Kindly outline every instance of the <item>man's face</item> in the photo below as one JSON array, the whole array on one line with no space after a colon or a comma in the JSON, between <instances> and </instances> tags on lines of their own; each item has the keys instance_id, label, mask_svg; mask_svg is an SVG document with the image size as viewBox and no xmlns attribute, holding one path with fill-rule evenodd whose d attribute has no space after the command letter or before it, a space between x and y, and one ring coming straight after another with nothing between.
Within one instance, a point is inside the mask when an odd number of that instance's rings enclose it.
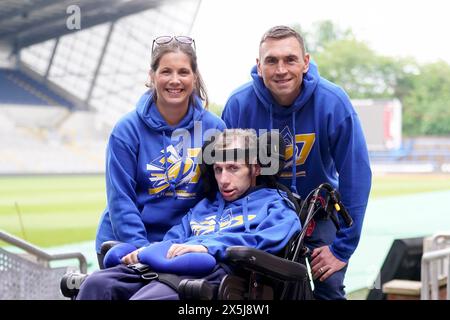
<instances>
[{"instance_id":1,"label":"man's face","mask_svg":"<svg viewBox=\"0 0 450 320\"><path fill-rule=\"evenodd\" d=\"M256 184L256 176L258 173L259 168L255 165L249 166L244 163L231 161L225 162L218 162L214 164L214 171L219 190L226 201L233 201L237 199L248 190L248 189Z\"/></svg>"},{"instance_id":2,"label":"man's face","mask_svg":"<svg viewBox=\"0 0 450 320\"><path fill-rule=\"evenodd\" d=\"M304 55L299 42L295 37L290 37L283 39L273 39L269 38L260 45L259 59L257 59L257 65L258 73L263 79L265 85L271 92L277 103L283 106L287 106L291 105L300 93L303 78L303 74L308 71L309 65L309 54Z\"/></svg>"}]
</instances>

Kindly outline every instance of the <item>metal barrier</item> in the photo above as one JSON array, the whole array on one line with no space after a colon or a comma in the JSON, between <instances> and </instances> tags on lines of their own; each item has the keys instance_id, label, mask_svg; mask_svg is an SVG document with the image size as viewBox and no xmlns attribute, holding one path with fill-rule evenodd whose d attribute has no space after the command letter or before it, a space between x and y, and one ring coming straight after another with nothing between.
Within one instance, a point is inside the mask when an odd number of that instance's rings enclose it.
<instances>
[{"instance_id":1,"label":"metal barrier","mask_svg":"<svg viewBox=\"0 0 450 320\"><path fill-rule=\"evenodd\" d=\"M0 300L7 299L62 299L63 297L59 289L59 283L61 278L67 271L68 267L50 268L50 262L53 261L74 259L78 260L80 273L87 273L87 261L83 254L78 252L58 254L50 254L31 244L4 231L0 231L0 241L3 241L26 252L26 255L14 253L8 251L0 247Z\"/></svg>"}]
</instances>

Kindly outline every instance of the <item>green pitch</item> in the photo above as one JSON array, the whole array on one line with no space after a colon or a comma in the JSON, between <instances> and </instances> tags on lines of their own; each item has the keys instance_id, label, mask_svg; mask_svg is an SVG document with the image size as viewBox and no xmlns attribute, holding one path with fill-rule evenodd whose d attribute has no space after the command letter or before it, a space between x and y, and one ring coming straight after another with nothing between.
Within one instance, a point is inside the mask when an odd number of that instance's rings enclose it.
<instances>
[{"instance_id":1,"label":"green pitch","mask_svg":"<svg viewBox=\"0 0 450 320\"><path fill-rule=\"evenodd\" d=\"M394 196L419 193L437 191L450 190L450 174L433 175L423 174L399 174L397 175L375 176L373 180L370 198L377 198L389 196Z\"/></svg>"},{"instance_id":2,"label":"green pitch","mask_svg":"<svg viewBox=\"0 0 450 320\"><path fill-rule=\"evenodd\" d=\"M104 176L33 176L31 177L0 177L0 228L27 240L39 246L51 246L84 241L94 239L96 227L106 202Z\"/></svg>"},{"instance_id":3,"label":"green pitch","mask_svg":"<svg viewBox=\"0 0 450 320\"><path fill-rule=\"evenodd\" d=\"M27 240L39 246L46 247L93 240L98 222L106 202L104 176L31 176L29 177L0 177L0 228ZM444 190L450 190L450 182L449 175L398 175L395 176L374 177L371 198Z\"/></svg>"}]
</instances>

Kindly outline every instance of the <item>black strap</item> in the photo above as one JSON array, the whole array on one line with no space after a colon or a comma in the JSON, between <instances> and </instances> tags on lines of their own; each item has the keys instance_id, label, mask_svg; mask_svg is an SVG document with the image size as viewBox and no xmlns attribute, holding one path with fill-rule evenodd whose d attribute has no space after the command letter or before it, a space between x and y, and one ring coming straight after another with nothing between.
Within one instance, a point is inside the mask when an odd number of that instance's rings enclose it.
<instances>
[{"instance_id":1,"label":"black strap","mask_svg":"<svg viewBox=\"0 0 450 320\"><path fill-rule=\"evenodd\" d=\"M177 292L178 292L178 287L182 279L182 278L177 275L173 274L164 273L160 273L157 280L167 285Z\"/></svg>"},{"instance_id":2,"label":"black strap","mask_svg":"<svg viewBox=\"0 0 450 320\"><path fill-rule=\"evenodd\" d=\"M177 292L178 292L178 288L180 281L181 283L182 278L177 275L173 274L165 273L157 273L152 271L141 274L143 275L140 276L145 280L149 281L156 280L168 286Z\"/></svg>"}]
</instances>

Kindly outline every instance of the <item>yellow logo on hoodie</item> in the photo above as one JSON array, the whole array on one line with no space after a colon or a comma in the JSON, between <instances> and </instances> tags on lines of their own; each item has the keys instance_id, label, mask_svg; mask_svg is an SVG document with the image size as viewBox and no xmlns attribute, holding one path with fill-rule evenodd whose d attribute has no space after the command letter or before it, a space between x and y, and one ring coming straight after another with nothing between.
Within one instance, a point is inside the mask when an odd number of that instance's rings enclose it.
<instances>
[{"instance_id":1,"label":"yellow logo on hoodie","mask_svg":"<svg viewBox=\"0 0 450 320\"><path fill-rule=\"evenodd\" d=\"M216 215L210 215L212 216L205 217L203 221L199 221L191 220L190 224L191 226L192 233L196 236L207 234L214 232L216 224ZM227 213L222 216L219 222L219 231L221 231L234 227L240 226L244 224L244 220L243 215L233 215L233 214L230 208ZM249 214L247 219L250 221L254 219L257 216Z\"/></svg>"},{"instance_id":2,"label":"yellow logo on hoodie","mask_svg":"<svg viewBox=\"0 0 450 320\"><path fill-rule=\"evenodd\" d=\"M173 191L170 187L172 183L177 195L182 198L191 198L196 196L195 192L189 192L194 188L188 184L197 184L200 176L200 170L198 164L195 163L195 159L202 148L187 148L187 153L183 164L182 149L182 144L181 142L176 146L171 145L167 147L166 154L163 149L160 151L161 155L159 156L149 164L147 164L147 169L150 174L149 178L151 187L149 189L149 195L166 194L167 191Z\"/></svg>"},{"instance_id":3,"label":"yellow logo on hoodie","mask_svg":"<svg viewBox=\"0 0 450 320\"><path fill-rule=\"evenodd\" d=\"M295 134L295 147L292 142L293 137L288 126L287 126L280 132L286 145L285 156L285 160L286 162L284 170L281 175L282 178L291 177L292 173L291 169L293 164L294 158L294 152L295 154L295 162L296 166L304 164L310 153L315 141L315 133L303 134ZM303 173L299 171L296 175L304 175L304 171Z\"/></svg>"}]
</instances>

